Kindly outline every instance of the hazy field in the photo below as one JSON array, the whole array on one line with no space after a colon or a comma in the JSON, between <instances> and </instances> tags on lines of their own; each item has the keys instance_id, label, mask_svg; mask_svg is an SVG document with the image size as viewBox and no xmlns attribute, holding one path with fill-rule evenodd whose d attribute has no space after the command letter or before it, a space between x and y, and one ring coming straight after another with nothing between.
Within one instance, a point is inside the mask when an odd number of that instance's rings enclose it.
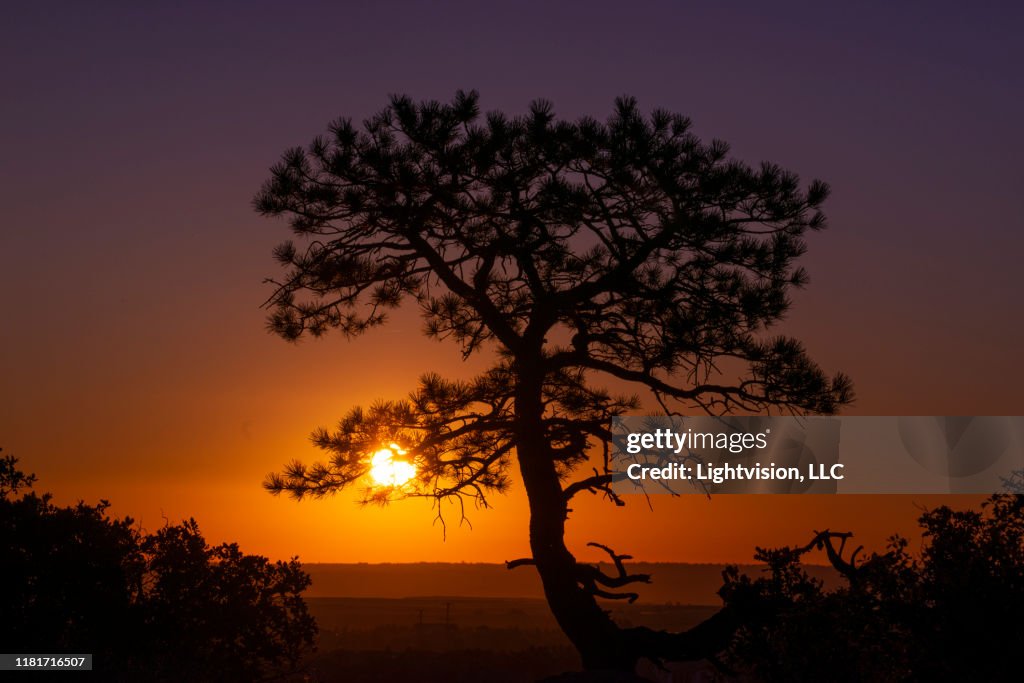
<instances>
[{"instance_id":1,"label":"hazy field","mask_svg":"<svg viewBox=\"0 0 1024 683\"><path fill-rule=\"evenodd\" d=\"M465 681L526 682L579 668L578 658L547 609L536 574L528 567L509 572L502 564L305 564L314 582L307 594L307 602L321 629L317 653L308 660L307 681ZM633 605L619 601L604 603L620 624L677 630L687 629L711 615L717 609L722 565L634 563L630 569L653 574L654 584L640 587L641 599ZM825 581L835 577L824 568L813 568ZM744 567L748 573L760 572L760 567Z\"/></svg>"},{"instance_id":2,"label":"hazy field","mask_svg":"<svg viewBox=\"0 0 1024 683\"><path fill-rule=\"evenodd\" d=\"M453 563L365 564L305 564L304 568L313 579L313 584L306 593L307 597L356 597L393 598L447 596L494 598L543 598L542 589L536 573L530 566L508 571L503 564ZM632 562L627 565L631 572L651 574L652 584L637 584L631 588L641 595L640 603L674 603L694 605L720 605L717 592L722 584L722 564L696 564ZM829 567L807 566L807 571L830 584L835 580L835 572ZM743 565L740 570L752 575L760 574L761 566ZM614 574L614 567L602 565L604 571Z\"/></svg>"},{"instance_id":3,"label":"hazy field","mask_svg":"<svg viewBox=\"0 0 1024 683\"><path fill-rule=\"evenodd\" d=\"M532 598L415 597L411 598L309 598L308 603L321 628L317 654L308 660L312 681L358 681L431 680L460 681L530 681L579 668L576 654L557 627L543 600ZM609 604L619 623L679 629L690 627L713 613L716 608L708 606Z\"/></svg>"},{"instance_id":4,"label":"hazy field","mask_svg":"<svg viewBox=\"0 0 1024 683\"><path fill-rule=\"evenodd\" d=\"M567 644L542 599L435 597L398 599L382 598L310 598L308 603L321 628L321 648L400 649L412 647L441 650L483 648L516 649ZM645 625L656 628L682 629L694 625L714 612L716 608L707 606L623 604L606 603L621 625Z\"/></svg>"}]
</instances>

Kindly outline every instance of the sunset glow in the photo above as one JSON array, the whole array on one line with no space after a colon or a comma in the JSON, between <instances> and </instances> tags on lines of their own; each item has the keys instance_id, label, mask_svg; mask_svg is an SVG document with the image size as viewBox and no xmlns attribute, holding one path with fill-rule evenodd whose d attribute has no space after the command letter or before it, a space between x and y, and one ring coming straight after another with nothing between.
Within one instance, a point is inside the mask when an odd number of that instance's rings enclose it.
<instances>
[{"instance_id":1,"label":"sunset glow","mask_svg":"<svg viewBox=\"0 0 1024 683\"><path fill-rule=\"evenodd\" d=\"M854 377L858 400L844 415L1024 415L1018 376L1024 316L1018 315L1024 232L1019 197L1021 134L1015 121L1024 116L1019 21L961 4L885 10L885 20L851 2L799 7L755 2L743 13L723 3L662 3L648 13L627 11L619 3L588 4L584 19L570 3L520 5L464 3L445 12L413 2L403 11L377 3L252 4L242 15L225 3L102 4L66 3L59 12L36 3L4 3L2 49L10 70L3 149L16 162L4 201L6 226L0 233L4 334L1 355L0 446L63 505L110 499L112 515L136 517L149 530L195 516L211 542L229 541L274 560L300 556L303 562L501 562L529 554L529 507L513 453L508 492L467 513L472 525L435 525L431 498L360 507L364 489L419 485L427 460L396 434L379 433L359 450L352 489L297 505L268 495L260 483L289 460L311 463L331 458L307 439L313 429L332 426L355 407L405 398L426 371L463 383L483 374L495 359L491 346L466 359L457 343L425 337L421 307L410 301L357 339L335 332L294 345L265 332L270 278L286 277L271 250L292 235L286 220L260 218L251 203L284 149L306 145L338 117L351 118L357 128L395 93L447 101L458 87L480 89L482 110L524 116L534 98L551 99L556 117L607 119L616 95L635 95L645 112L658 108L691 116L697 137L730 141L734 156L754 165L764 159L834 186L826 210L830 229L810 234L804 265L811 280L776 331L799 339L822 366ZM978 499L914 496L690 496L630 497L623 508L585 492L573 499L571 533L583 559L604 559L591 539L648 562L748 563L756 548L807 543L813 529L852 530L867 553L883 549L891 533L915 534L922 507L975 504ZM591 373L613 395L634 393L624 381ZM723 30L736 37L727 51L719 43ZM659 409L646 394L642 415ZM408 455L386 449L397 438Z\"/></svg>"},{"instance_id":2,"label":"sunset glow","mask_svg":"<svg viewBox=\"0 0 1024 683\"><path fill-rule=\"evenodd\" d=\"M395 456L403 456L407 453L396 444L392 443L387 447L377 451L372 457L370 475L376 485L381 486L395 487L402 486L414 477L416 473L416 467L411 463L404 460L395 460Z\"/></svg>"}]
</instances>

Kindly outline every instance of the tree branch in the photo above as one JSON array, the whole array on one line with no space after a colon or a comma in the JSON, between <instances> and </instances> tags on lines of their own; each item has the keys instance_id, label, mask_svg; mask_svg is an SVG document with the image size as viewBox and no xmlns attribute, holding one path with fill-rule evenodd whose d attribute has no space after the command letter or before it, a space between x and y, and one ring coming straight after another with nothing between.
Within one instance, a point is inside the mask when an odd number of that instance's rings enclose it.
<instances>
[{"instance_id":1,"label":"tree branch","mask_svg":"<svg viewBox=\"0 0 1024 683\"><path fill-rule=\"evenodd\" d=\"M536 561L532 558L521 558L509 561L506 561L506 569L511 570L523 566L536 566Z\"/></svg>"},{"instance_id":2,"label":"tree branch","mask_svg":"<svg viewBox=\"0 0 1024 683\"><path fill-rule=\"evenodd\" d=\"M856 564L856 557L864 547L859 545L851 554L848 560L843 557L847 540L853 537L853 532L834 532L827 530L816 532L811 541L806 545L792 550L793 555L797 557L801 556L812 550L824 550L831 565L844 576L851 580L859 578L859 568ZM833 543L833 539L840 539L840 545L837 550Z\"/></svg>"},{"instance_id":3,"label":"tree branch","mask_svg":"<svg viewBox=\"0 0 1024 683\"><path fill-rule=\"evenodd\" d=\"M621 507L626 503L611 489L610 485L613 481L613 476L610 474L601 474L595 469L595 475L573 483L567 486L564 490L563 495L567 502L578 493L585 491L596 494L599 491L603 492L616 506Z\"/></svg>"}]
</instances>

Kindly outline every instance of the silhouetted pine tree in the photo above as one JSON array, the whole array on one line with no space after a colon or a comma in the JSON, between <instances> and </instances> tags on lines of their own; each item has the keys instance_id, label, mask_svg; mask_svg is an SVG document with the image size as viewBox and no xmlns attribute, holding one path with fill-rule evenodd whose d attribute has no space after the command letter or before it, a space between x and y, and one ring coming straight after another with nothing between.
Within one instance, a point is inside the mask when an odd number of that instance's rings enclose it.
<instances>
[{"instance_id":1,"label":"silhouetted pine tree","mask_svg":"<svg viewBox=\"0 0 1024 683\"><path fill-rule=\"evenodd\" d=\"M393 442L416 462L419 474L409 485L367 490L370 502L415 496L487 506L487 494L506 490L517 467L529 498L531 556L509 564L535 564L553 614L590 669L631 669L638 658L692 659L712 656L724 648L741 619L735 606L687 633L670 634L616 626L594 597L630 597L619 589L647 577L629 575L611 549L618 573L613 576L576 561L563 539L571 499L582 492L599 493L622 505L608 485L609 418L640 407L637 396L617 396L602 388L603 378L632 384L667 412L687 407L710 412L784 410L829 414L852 399L849 379L824 374L794 339L768 334L789 308L789 291L807 280L795 260L805 252L804 234L826 226L820 209L829 189L817 180L803 188L795 175L769 163L753 168L729 158L726 143L703 143L691 133L689 119L659 109L645 117L631 98L618 99L608 121L557 119L549 102L535 102L526 116L480 115L477 93L459 93L450 104L397 98L360 128L340 119L306 148L288 150L255 200L259 213L287 217L299 242L284 242L274 254L285 269L270 300L272 330L290 340L335 329L351 337L385 322L387 311L408 299L423 311L427 335L457 343L466 357L486 351L495 359L489 370L465 382L427 373L409 398L352 410L334 430L318 430L312 438L328 459L310 466L295 462L266 481L270 491L317 497L355 483L369 471L368 455Z\"/></svg>"}]
</instances>

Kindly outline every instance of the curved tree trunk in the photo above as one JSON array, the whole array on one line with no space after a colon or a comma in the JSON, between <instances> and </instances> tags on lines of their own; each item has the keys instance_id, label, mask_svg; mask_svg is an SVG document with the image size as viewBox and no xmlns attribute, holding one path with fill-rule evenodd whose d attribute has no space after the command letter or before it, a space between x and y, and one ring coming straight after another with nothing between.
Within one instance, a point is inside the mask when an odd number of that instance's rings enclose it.
<instances>
[{"instance_id":1,"label":"curved tree trunk","mask_svg":"<svg viewBox=\"0 0 1024 683\"><path fill-rule=\"evenodd\" d=\"M565 508L557 476L549 460L546 469L542 457L535 457L529 451L520 453L520 466L530 503L530 543L533 557L542 582L546 599L559 625L581 655L584 668L632 671L637 659L634 653L625 650L621 630L597 603L593 595L583 589L577 581L576 560L563 543ZM542 452L532 451L542 456Z\"/></svg>"},{"instance_id":2,"label":"curved tree trunk","mask_svg":"<svg viewBox=\"0 0 1024 683\"><path fill-rule=\"evenodd\" d=\"M530 506L530 541L532 556L541 579L546 599L558 624L581 655L584 668L591 670L609 670L632 671L638 658L623 647L622 632L595 600L577 581L576 560L564 544L564 534L567 504L542 427L543 409L539 373L521 372L516 389L517 455Z\"/></svg>"},{"instance_id":3,"label":"curved tree trunk","mask_svg":"<svg viewBox=\"0 0 1024 683\"><path fill-rule=\"evenodd\" d=\"M689 631L677 633L652 630L646 627L620 628L597 602L595 596L580 584L578 563L564 543L567 502L543 429L543 404L539 374L519 367L515 395L517 456L530 507L530 542L532 558L542 582L546 600L558 624L580 654L584 668L588 670L633 671L640 657L678 661L712 659L728 644L740 623L740 617L733 608L725 608Z\"/></svg>"}]
</instances>

